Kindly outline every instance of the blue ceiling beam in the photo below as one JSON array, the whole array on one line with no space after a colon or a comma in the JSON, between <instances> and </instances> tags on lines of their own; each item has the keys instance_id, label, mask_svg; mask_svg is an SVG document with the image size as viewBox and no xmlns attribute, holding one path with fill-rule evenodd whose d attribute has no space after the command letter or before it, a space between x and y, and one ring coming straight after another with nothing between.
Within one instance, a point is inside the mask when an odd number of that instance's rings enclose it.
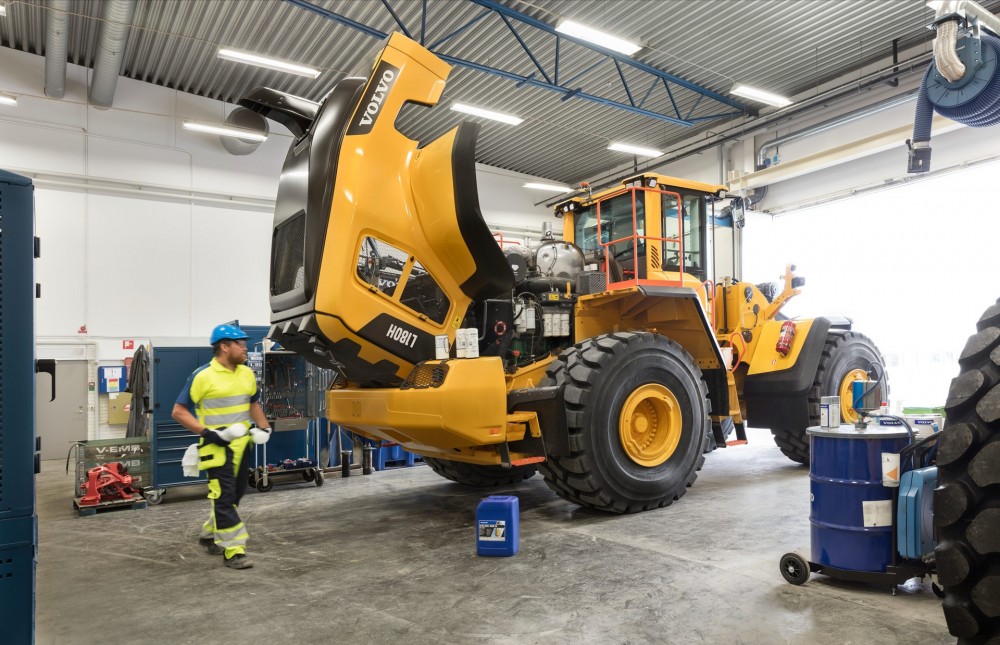
<instances>
[{"instance_id":1,"label":"blue ceiling beam","mask_svg":"<svg viewBox=\"0 0 1000 645\"><path fill-rule=\"evenodd\" d=\"M587 48L597 51L619 62L648 68L663 80L677 117L671 116L636 106L626 85L631 105L585 92L580 88L568 87L571 82L597 66L607 58L602 59L560 85L534 78L534 74L526 76L434 51L434 45L428 48L446 62L509 79L520 85L528 85L561 93L563 100L578 98L682 126L689 126L708 119L703 118L689 119L681 118L667 81L686 87L690 86L697 87L690 83L673 81L675 77L650 67L635 62L604 49L568 38ZM389 34L320 6L306 0L283 0L289 4L327 18L378 39L386 39ZM469 0L487 8L530 24L537 21L489 0ZM465 30L489 12L473 19L457 30L435 42L437 45ZM753 112L741 104L720 96L721 102L739 109L734 115ZM544 23L539 23L558 38L566 38ZM422 13L421 42L424 36L426 14L426 10ZM712 98L717 97L700 87L698 92ZM541 72L546 74L529 50L529 55ZM528 51L523 41L518 37L523 47ZM397 22L402 28L402 24L397 18Z\"/></svg>"},{"instance_id":2,"label":"blue ceiling beam","mask_svg":"<svg viewBox=\"0 0 1000 645\"><path fill-rule=\"evenodd\" d=\"M411 39L413 38L411 34L401 20L390 4L388 0L381 0L383 5L384 5L402 31L407 37Z\"/></svg>"},{"instance_id":3,"label":"blue ceiling beam","mask_svg":"<svg viewBox=\"0 0 1000 645\"><path fill-rule=\"evenodd\" d=\"M554 26L510 8L494 0L469 0L469 1L525 23L548 33L571 41L581 46L652 75L660 77L667 81L735 108L744 111L750 111L750 107L739 101L727 96L719 94L701 86L638 61L631 57L556 31Z\"/></svg>"}]
</instances>

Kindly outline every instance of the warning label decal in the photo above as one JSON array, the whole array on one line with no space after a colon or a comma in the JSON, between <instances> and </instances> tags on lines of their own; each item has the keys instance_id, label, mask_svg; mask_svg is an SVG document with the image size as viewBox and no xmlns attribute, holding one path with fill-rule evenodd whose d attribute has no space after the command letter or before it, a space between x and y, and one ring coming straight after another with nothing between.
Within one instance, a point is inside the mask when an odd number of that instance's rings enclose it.
<instances>
[{"instance_id":1,"label":"warning label decal","mask_svg":"<svg viewBox=\"0 0 1000 645\"><path fill-rule=\"evenodd\" d=\"M478 539L481 541L504 541L506 538L506 520L484 520L479 522L479 528Z\"/></svg>"}]
</instances>

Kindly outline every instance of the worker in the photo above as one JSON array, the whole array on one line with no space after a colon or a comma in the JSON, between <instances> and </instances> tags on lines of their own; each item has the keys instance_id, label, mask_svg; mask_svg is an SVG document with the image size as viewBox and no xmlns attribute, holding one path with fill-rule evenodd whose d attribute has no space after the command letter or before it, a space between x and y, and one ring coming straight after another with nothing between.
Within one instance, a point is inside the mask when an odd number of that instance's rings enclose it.
<instances>
[{"instance_id":1,"label":"worker","mask_svg":"<svg viewBox=\"0 0 1000 645\"><path fill-rule=\"evenodd\" d=\"M236 509L246 488L247 478L241 467L246 464L252 444L266 443L270 436L271 429L260 405L255 375L247 365L247 334L236 325L222 324L212 330L210 341L214 351L213 359L193 372L183 388L173 408L172 418L199 437L199 469L207 471L211 510L209 518L201 527L199 542L212 555L224 555L225 566L235 569L245 569L254 566L246 556L247 530Z\"/></svg>"}]
</instances>

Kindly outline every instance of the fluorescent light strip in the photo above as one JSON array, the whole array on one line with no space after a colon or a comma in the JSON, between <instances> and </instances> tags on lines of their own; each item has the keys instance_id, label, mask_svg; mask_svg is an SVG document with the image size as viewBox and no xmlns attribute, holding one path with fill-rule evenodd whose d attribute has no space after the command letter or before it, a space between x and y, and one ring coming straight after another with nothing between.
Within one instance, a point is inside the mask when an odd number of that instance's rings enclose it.
<instances>
[{"instance_id":1,"label":"fluorescent light strip","mask_svg":"<svg viewBox=\"0 0 1000 645\"><path fill-rule=\"evenodd\" d=\"M0 105L4 105L15 106L17 105L17 101L16 97L0 94Z\"/></svg>"},{"instance_id":2,"label":"fluorescent light strip","mask_svg":"<svg viewBox=\"0 0 1000 645\"><path fill-rule=\"evenodd\" d=\"M529 182L522 185L525 188L540 190L544 190L552 192L561 192L559 193L571 192L573 189L569 187L560 185L549 184L533 182Z\"/></svg>"},{"instance_id":3,"label":"fluorescent light strip","mask_svg":"<svg viewBox=\"0 0 1000 645\"><path fill-rule=\"evenodd\" d=\"M610 34L592 28L574 21L563 19L556 25L556 31L626 55L630 56L642 49L642 46Z\"/></svg>"},{"instance_id":4,"label":"fluorescent light strip","mask_svg":"<svg viewBox=\"0 0 1000 645\"><path fill-rule=\"evenodd\" d=\"M262 132L248 129L229 126L223 126L190 121L184 121L182 126L186 129L199 132L229 136L247 140L260 141L266 141L267 135Z\"/></svg>"},{"instance_id":5,"label":"fluorescent light strip","mask_svg":"<svg viewBox=\"0 0 1000 645\"><path fill-rule=\"evenodd\" d=\"M607 149L610 150L634 154L636 155L650 157L658 157L663 155L663 152L658 150L616 142L611 144Z\"/></svg>"},{"instance_id":6,"label":"fluorescent light strip","mask_svg":"<svg viewBox=\"0 0 1000 645\"><path fill-rule=\"evenodd\" d=\"M730 90L731 94L746 98L777 107L785 107L792 104L791 100L785 97L742 84L738 84Z\"/></svg>"},{"instance_id":7,"label":"fluorescent light strip","mask_svg":"<svg viewBox=\"0 0 1000 645\"><path fill-rule=\"evenodd\" d=\"M219 58L252 65L311 78L317 78L321 72L317 69L277 59L270 58L247 52L229 49L220 49L217 54Z\"/></svg>"},{"instance_id":8,"label":"fluorescent light strip","mask_svg":"<svg viewBox=\"0 0 1000 645\"><path fill-rule=\"evenodd\" d=\"M460 112L472 115L490 119L513 125L519 125L524 120L515 116L460 103L453 103L450 109Z\"/></svg>"}]
</instances>

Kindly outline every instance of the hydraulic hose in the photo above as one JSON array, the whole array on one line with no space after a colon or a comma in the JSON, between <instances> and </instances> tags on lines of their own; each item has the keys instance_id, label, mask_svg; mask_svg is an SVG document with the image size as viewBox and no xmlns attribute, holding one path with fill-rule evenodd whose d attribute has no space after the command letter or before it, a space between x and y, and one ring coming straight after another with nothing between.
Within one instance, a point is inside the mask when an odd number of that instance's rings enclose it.
<instances>
[{"instance_id":1,"label":"hydraulic hose","mask_svg":"<svg viewBox=\"0 0 1000 645\"><path fill-rule=\"evenodd\" d=\"M1000 38L982 31L979 41L983 64L974 65L964 64L954 56L937 58L930 65L922 80L917 98L916 112L912 140L907 142L909 149L908 173L924 173L930 170L931 149L930 144L932 119L935 111L945 117L971 127L984 127L1000 123L1000 63ZM952 20L939 25L939 38L944 42L952 42L958 25ZM970 89L975 91L971 99L960 99L961 93ZM972 49L974 38L966 38L965 51ZM956 76L961 72L965 72L953 82L948 79Z\"/></svg>"}]
</instances>

